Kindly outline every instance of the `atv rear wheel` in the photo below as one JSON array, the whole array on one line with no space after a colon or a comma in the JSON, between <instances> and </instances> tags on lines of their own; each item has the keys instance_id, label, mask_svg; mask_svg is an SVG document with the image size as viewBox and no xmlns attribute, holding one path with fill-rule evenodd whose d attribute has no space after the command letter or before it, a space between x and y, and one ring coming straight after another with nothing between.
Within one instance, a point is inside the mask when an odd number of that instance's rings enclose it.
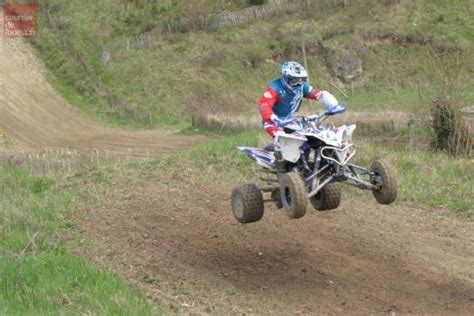
<instances>
[{"instance_id":1,"label":"atv rear wheel","mask_svg":"<svg viewBox=\"0 0 474 316\"><path fill-rule=\"evenodd\" d=\"M342 195L341 186L337 183L334 182L327 185L313 197L309 200L314 208L319 211L325 211L335 209L339 207L341 201Z\"/></svg>"},{"instance_id":2,"label":"atv rear wheel","mask_svg":"<svg viewBox=\"0 0 474 316\"><path fill-rule=\"evenodd\" d=\"M279 176L280 190L280 195L282 204L285 211L289 218L296 219L300 218L304 216L306 212L307 199L306 194L306 189L304 183L297 173L289 172L291 173L286 173Z\"/></svg>"},{"instance_id":3,"label":"atv rear wheel","mask_svg":"<svg viewBox=\"0 0 474 316\"><path fill-rule=\"evenodd\" d=\"M393 168L389 163L383 160L377 160L372 164L371 169L374 175L371 178L371 183L379 187L378 189L373 189L372 192L374 196L378 203L383 204L389 204L393 203L396 199L397 195L397 183L395 170Z\"/></svg>"},{"instance_id":4,"label":"atv rear wheel","mask_svg":"<svg viewBox=\"0 0 474 316\"><path fill-rule=\"evenodd\" d=\"M261 191L257 187L255 184L247 184L234 188L231 199L233 213L236 220L242 223L250 223L259 221L263 217L264 211L264 203Z\"/></svg>"}]
</instances>

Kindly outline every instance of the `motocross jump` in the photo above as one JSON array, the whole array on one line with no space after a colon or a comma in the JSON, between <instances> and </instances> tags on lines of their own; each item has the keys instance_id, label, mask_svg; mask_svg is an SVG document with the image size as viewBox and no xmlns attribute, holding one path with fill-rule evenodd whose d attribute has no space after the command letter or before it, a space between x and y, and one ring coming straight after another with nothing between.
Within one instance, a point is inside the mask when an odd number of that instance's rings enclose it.
<instances>
[{"instance_id":1,"label":"motocross jump","mask_svg":"<svg viewBox=\"0 0 474 316\"><path fill-rule=\"evenodd\" d=\"M276 142L280 147L277 152L272 144L264 149L246 147L239 147L240 150L256 161L258 166L256 183L242 185L235 188L232 193L232 208L235 218L241 223L250 223L259 221L264 216L264 202L275 203L278 209L283 208L289 218L296 219L303 217L306 212L308 200L316 210L321 211L336 209L340 204L342 195L340 183L352 185L365 190L371 190L378 203L383 204L391 204L396 200L397 192L397 182L395 172L391 165L383 160L375 160L369 169L350 162L357 152L351 138L357 125L343 126L336 128L332 128L322 124L328 117L337 114L329 111L318 115L294 117L288 120L282 131L276 132ZM265 193L271 194L268 198L264 198Z\"/></svg>"}]
</instances>

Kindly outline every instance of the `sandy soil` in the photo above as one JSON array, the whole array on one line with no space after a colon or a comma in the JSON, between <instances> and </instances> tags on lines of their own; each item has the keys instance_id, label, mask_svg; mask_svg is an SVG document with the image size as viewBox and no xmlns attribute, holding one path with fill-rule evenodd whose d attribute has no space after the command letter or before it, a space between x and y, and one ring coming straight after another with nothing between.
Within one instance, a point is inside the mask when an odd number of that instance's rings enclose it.
<instances>
[{"instance_id":1,"label":"sandy soil","mask_svg":"<svg viewBox=\"0 0 474 316\"><path fill-rule=\"evenodd\" d=\"M233 219L230 207L230 193L232 185L177 178L170 174L164 177L167 181L143 180L128 174L113 182L116 194L104 193L97 198L105 203L85 205L78 221L79 235L73 239L81 241L78 247L80 253L102 265L121 272L159 304L173 312L184 314L271 314L284 315L321 313L325 314L414 313L472 315L474 310L474 223L451 217L436 211L403 204L380 206L373 199L370 193L362 193L360 197L346 199L338 210L322 213L311 210L302 220L289 220L282 212L269 204L262 222L242 226Z\"/></svg>"},{"instance_id":2,"label":"sandy soil","mask_svg":"<svg viewBox=\"0 0 474 316\"><path fill-rule=\"evenodd\" d=\"M0 110L1 114L0 123L0 133L8 136L21 148L31 148L35 149L54 148L96 149L115 153L139 156L151 155L159 153L169 153L181 148L191 146L206 138L203 137L173 135L169 133L152 131L136 132L129 132L105 127L84 115L65 101L44 79L41 65L34 56L29 46L18 38L4 38L0 31ZM3 12L0 12L0 25L3 25Z\"/></svg>"}]
</instances>

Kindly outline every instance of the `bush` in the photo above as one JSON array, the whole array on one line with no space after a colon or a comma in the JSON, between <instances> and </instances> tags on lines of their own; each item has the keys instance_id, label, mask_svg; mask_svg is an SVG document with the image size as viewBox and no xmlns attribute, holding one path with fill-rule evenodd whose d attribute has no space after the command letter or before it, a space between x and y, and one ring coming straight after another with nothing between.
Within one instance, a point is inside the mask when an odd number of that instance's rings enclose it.
<instances>
[{"instance_id":1,"label":"bush","mask_svg":"<svg viewBox=\"0 0 474 316\"><path fill-rule=\"evenodd\" d=\"M432 108L433 124L433 128L435 136L434 144L435 148L449 151L450 145L453 139L455 133L456 125L456 113L454 103L452 99L444 97L438 97L433 103Z\"/></svg>"},{"instance_id":2,"label":"bush","mask_svg":"<svg viewBox=\"0 0 474 316\"><path fill-rule=\"evenodd\" d=\"M435 136L434 143L436 149L443 150L453 155L470 155L472 148L472 141L469 128L463 118L461 112L454 99L450 97L439 97L434 101L432 106L433 128Z\"/></svg>"}]
</instances>

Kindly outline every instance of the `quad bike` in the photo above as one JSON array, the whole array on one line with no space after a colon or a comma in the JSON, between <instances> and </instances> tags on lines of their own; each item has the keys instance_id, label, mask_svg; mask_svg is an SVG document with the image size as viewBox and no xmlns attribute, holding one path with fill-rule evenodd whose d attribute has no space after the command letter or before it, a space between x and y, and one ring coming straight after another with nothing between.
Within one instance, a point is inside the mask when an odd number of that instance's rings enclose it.
<instances>
[{"instance_id":1,"label":"quad bike","mask_svg":"<svg viewBox=\"0 0 474 316\"><path fill-rule=\"evenodd\" d=\"M369 169L351 163L356 151L352 142L352 135L357 125L343 126L336 128L331 128L322 124L324 120L334 114L327 112L322 114L303 117L297 117L276 134L276 142L280 147L280 151L275 151L272 144L263 149L247 147L237 147L256 162L258 167L256 184L246 184L236 187L232 192L232 208L235 218L241 223L250 223L258 221L264 216L264 202L274 202L278 208L283 208L289 218L296 219L303 217L306 212L308 200L317 211L325 211L335 209L340 205L342 195L339 183L349 184L365 190L371 190L378 203L383 204L390 204L395 201L397 194L397 183L394 169L385 160L375 160ZM263 193L268 193L269 197L264 199Z\"/></svg>"}]
</instances>

